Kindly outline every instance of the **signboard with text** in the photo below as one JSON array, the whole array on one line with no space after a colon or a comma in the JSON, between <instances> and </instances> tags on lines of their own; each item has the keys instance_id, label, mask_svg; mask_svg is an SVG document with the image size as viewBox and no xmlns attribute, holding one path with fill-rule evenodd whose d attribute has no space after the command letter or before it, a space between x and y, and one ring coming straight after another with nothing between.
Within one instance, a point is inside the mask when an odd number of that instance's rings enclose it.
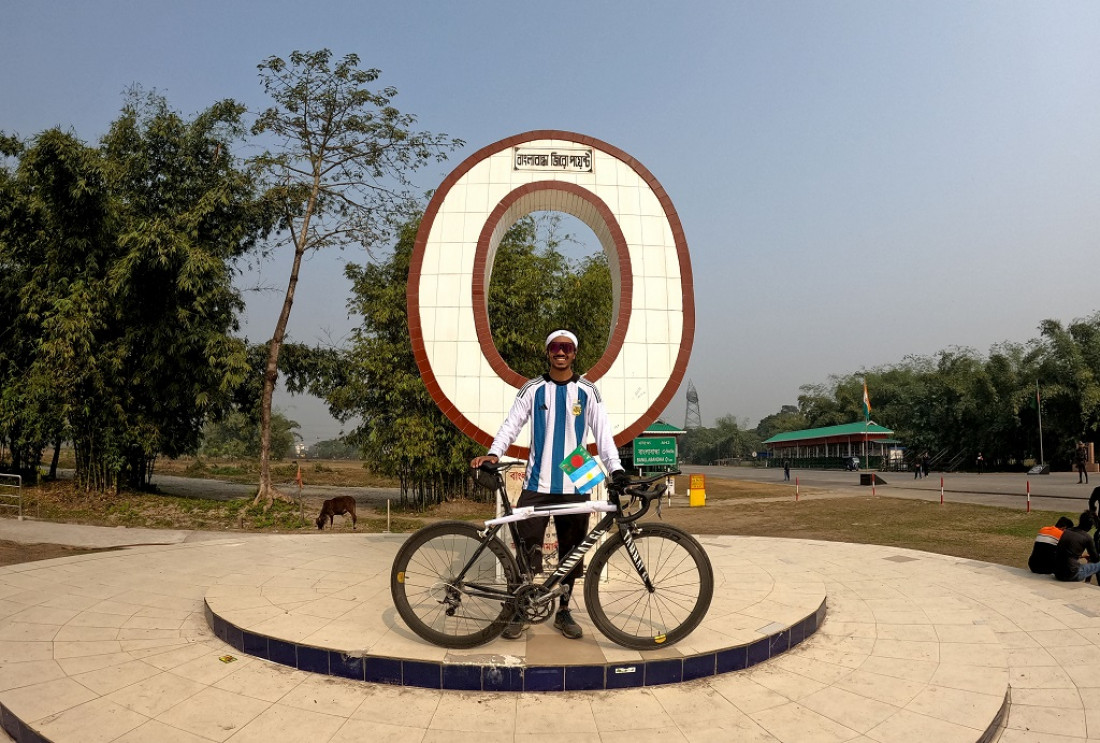
<instances>
[{"instance_id":1,"label":"signboard with text","mask_svg":"<svg viewBox=\"0 0 1100 743\"><path fill-rule=\"evenodd\" d=\"M675 437L647 437L636 438L633 442L633 463L635 467L658 466L675 466L677 462L677 450Z\"/></svg>"}]
</instances>

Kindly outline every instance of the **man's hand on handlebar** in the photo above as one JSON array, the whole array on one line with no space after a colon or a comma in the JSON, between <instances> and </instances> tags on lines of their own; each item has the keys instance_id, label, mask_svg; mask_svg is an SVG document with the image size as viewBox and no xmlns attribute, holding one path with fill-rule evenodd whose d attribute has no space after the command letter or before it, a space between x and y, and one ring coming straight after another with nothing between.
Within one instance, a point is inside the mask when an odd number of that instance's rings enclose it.
<instances>
[{"instance_id":1,"label":"man's hand on handlebar","mask_svg":"<svg viewBox=\"0 0 1100 743\"><path fill-rule=\"evenodd\" d=\"M621 491L625 489L630 484L631 480L629 476L625 470L621 469L612 473L611 479L614 486Z\"/></svg>"},{"instance_id":2,"label":"man's hand on handlebar","mask_svg":"<svg viewBox=\"0 0 1100 743\"><path fill-rule=\"evenodd\" d=\"M471 469L476 469L486 462L495 464L499 461L498 456L490 454L477 457L471 460L470 465Z\"/></svg>"}]
</instances>

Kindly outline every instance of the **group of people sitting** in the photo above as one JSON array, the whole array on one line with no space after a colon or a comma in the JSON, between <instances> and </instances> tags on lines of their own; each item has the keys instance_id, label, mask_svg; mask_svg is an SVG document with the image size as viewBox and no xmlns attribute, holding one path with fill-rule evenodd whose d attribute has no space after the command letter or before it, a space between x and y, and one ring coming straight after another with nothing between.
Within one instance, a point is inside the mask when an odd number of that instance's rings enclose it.
<instances>
[{"instance_id":1,"label":"group of people sitting","mask_svg":"<svg viewBox=\"0 0 1100 743\"><path fill-rule=\"evenodd\" d=\"M1089 501L1089 509L1081 514L1076 525L1067 517L1060 517L1054 526L1043 526L1036 537L1028 564L1030 571L1039 574L1052 574L1059 581L1088 581L1094 575L1100 572L1100 527L1093 537L1088 533L1098 526L1097 510L1100 506L1100 486L1092 492ZM1087 557L1087 562L1081 563L1082 557Z\"/></svg>"}]
</instances>

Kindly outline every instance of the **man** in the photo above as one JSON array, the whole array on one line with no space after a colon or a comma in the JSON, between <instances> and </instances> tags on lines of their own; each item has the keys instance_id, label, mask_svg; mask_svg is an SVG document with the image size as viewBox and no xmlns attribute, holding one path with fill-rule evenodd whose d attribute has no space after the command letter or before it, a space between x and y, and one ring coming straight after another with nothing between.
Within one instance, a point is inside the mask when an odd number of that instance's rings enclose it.
<instances>
[{"instance_id":1,"label":"man","mask_svg":"<svg viewBox=\"0 0 1100 743\"><path fill-rule=\"evenodd\" d=\"M1054 572L1054 568L1058 543L1065 529L1073 525L1072 520L1066 517L1060 517L1054 526L1045 526L1040 529L1033 545L1033 550L1027 562L1032 573L1049 575Z\"/></svg>"},{"instance_id":2,"label":"man","mask_svg":"<svg viewBox=\"0 0 1100 743\"><path fill-rule=\"evenodd\" d=\"M1055 555L1054 576L1061 581L1084 581L1100 571L1100 556L1094 543L1088 533L1093 527L1093 518L1088 511L1081 513L1077 527L1065 528L1058 542ZM1088 553L1088 564L1081 564L1079 558Z\"/></svg>"},{"instance_id":3,"label":"man","mask_svg":"<svg viewBox=\"0 0 1100 743\"><path fill-rule=\"evenodd\" d=\"M1079 476L1079 484L1088 484L1088 474L1086 465L1088 457L1087 448L1083 442L1077 442L1074 458L1075 468Z\"/></svg>"},{"instance_id":4,"label":"man","mask_svg":"<svg viewBox=\"0 0 1100 743\"><path fill-rule=\"evenodd\" d=\"M620 462L605 409L594 385L573 371L578 341L572 332L558 329L546 338L545 345L549 369L547 373L528 381L518 392L510 412L499 430L487 454L471 460L471 467L476 468L486 461L495 462L515 440L526 423L532 421L530 450L523 487L516 507L585 502L589 496L578 491L559 465L576 448L585 444L588 432L592 433L602 461L616 483L629 480ZM560 555L565 555L582 542L588 530L588 516L584 514L554 516ZM584 634L573 618L569 606L572 590L583 566L579 562L562 583L568 589L563 595L553 625L568 639L578 639ZM518 521L517 528L532 566L542 565L542 546L548 518ZM520 639L524 629L522 617L516 616L501 635L507 639Z\"/></svg>"}]
</instances>

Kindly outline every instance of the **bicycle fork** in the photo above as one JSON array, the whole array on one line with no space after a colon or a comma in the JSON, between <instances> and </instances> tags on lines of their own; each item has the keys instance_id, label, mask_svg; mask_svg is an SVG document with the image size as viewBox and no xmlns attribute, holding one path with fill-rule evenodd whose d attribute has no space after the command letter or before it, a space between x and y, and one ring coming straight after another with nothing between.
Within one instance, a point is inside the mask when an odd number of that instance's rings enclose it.
<instances>
[{"instance_id":1,"label":"bicycle fork","mask_svg":"<svg viewBox=\"0 0 1100 743\"><path fill-rule=\"evenodd\" d=\"M633 537L633 535L629 526L620 526L620 532L628 554L637 572L648 592L653 594L656 590L652 582Z\"/></svg>"}]
</instances>

